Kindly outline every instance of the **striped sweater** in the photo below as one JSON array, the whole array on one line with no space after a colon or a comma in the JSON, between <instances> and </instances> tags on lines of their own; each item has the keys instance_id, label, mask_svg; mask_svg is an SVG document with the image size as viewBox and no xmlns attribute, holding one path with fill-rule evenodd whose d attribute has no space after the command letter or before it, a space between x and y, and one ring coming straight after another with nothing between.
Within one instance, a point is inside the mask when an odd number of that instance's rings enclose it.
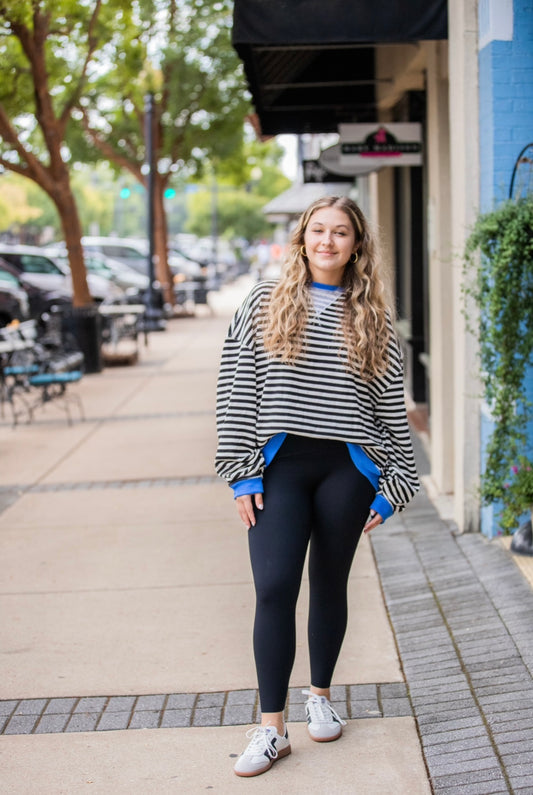
<instances>
[{"instance_id":1,"label":"striped sweater","mask_svg":"<svg viewBox=\"0 0 533 795\"><path fill-rule=\"evenodd\" d=\"M268 298L276 282L261 282L255 285L231 322L222 353L217 395L218 446L215 463L217 473L232 485L245 480L261 478L265 467L264 447L278 435L288 433L320 439L332 439L347 442L354 461L353 448L360 450L363 459L370 460L376 466L377 508L385 499L393 511L401 511L418 490L419 486L405 408L402 357L395 337L391 337L388 371L368 383L346 368L345 349L339 332L345 298L342 292L319 313L311 308L306 334L305 350L294 365L285 364L265 352L257 322L261 306Z\"/></svg>"}]
</instances>

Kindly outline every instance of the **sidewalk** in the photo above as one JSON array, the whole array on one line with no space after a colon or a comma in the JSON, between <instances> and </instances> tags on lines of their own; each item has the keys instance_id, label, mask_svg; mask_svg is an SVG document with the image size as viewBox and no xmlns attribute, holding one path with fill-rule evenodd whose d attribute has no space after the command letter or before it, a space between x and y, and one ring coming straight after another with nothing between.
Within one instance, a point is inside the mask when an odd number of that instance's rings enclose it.
<instances>
[{"instance_id":1,"label":"sidewalk","mask_svg":"<svg viewBox=\"0 0 533 795\"><path fill-rule=\"evenodd\" d=\"M424 495L360 545L349 592L350 624L332 688L336 707L349 721L341 742L319 745L307 740L300 689L309 685L305 641L306 590L304 586L298 613L298 647L288 708L293 753L264 776L243 781L232 774L233 757L245 747L244 732L258 715L251 642L253 591L245 537L236 517L230 491L213 473L215 380L220 349L229 318L247 287L243 281L213 297L214 314L172 321L165 334L152 334L139 364L85 377L79 387L88 420L69 426L52 405L29 426L0 425L1 476L0 485L0 741L2 793L137 793L269 791L324 794L403 795L533 792L533 620L533 593L506 550L477 536L454 536Z\"/></svg>"}]
</instances>

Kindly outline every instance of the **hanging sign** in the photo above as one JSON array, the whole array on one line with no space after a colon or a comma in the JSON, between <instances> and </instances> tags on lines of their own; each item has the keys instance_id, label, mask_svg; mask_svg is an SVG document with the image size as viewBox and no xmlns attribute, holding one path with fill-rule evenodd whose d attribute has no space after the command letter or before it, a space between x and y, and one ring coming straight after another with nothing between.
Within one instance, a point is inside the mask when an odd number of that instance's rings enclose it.
<instances>
[{"instance_id":1,"label":"hanging sign","mask_svg":"<svg viewBox=\"0 0 533 795\"><path fill-rule=\"evenodd\" d=\"M422 127L420 123L378 123L372 124L339 124L340 146L340 164L346 166L364 165L368 168L371 163L374 170L388 166L422 166Z\"/></svg>"},{"instance_id":2,"label":"hanging sign","mask_svg":"<svg viewBox=\"0 0 533 795\"><path fill-rule=\"evenodd\" d=\"M353 182L353 177L351 176L337 174L330 171L318 160L303 160L302 165L303 171L304 183L322 183Z\"/></svg>"},{"instance_id":3,"label":"hanging sign","mask_svg":"<svg viewBox=\"0 0 533 795\"><path fill-rule=\"evenodd\" d=\"M364 163L361 157L361 162L341 165L340 159L341 155L341 146L339 142L321 151L318 161L320 165L330 173L337 175L341 175L343 179L350 179L352 182L356 177L366 175L373 171L377 170L378 167L367 159ZM337 177L329 181L334 182Z\"/></svg>"}]
</instances>

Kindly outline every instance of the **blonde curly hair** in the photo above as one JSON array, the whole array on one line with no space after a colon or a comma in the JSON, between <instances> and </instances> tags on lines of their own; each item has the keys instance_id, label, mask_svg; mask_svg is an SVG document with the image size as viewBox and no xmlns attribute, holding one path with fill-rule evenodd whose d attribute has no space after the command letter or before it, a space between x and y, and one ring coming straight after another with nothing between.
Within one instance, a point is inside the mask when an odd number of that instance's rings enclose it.
<instances>
[{"instance_id":1,"label":"blonde curly hair","mask_svg":"<svg viewBox=\"0 0 533 795\"><path fill-rule=\"evenodd\" d=\"M354 201L346 197L326 196L312 203L302 215L293 233L282 277L273 290L263 311L262 322L262 334L265 348L268 353L286 363L293 364L305 349L305 330L309 315L310 301L309 289L312 279L306 258L302 253L305 231L314 212L325 207L334 207L343 211L351 222L355 235L356 263L351 260L345 266L342 284L345 295L345 301L340 343L344 340L348 369L357 372L366 382L385 373L389 360L388 353L392 330L390 320L391 314L384 297L384 286L379 274L376 246L363 213Z\"/></svg>"}]
</instances>

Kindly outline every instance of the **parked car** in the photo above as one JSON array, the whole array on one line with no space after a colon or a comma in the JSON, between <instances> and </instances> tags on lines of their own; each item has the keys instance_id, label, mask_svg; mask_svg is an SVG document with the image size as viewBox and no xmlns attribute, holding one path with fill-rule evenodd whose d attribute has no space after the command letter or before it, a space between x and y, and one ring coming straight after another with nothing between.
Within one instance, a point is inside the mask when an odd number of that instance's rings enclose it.
<instances>
[{"instance_id":1,"label":"parked car","mask_svg":"<svg viewBox=\"0 0 533 795\"><path fill-rule=\"evenodd\" d=\"M0 269L13 279L26 294L29 304L29 314L31 318L39 319L44 313L48 313L55 307L70 307L72 304L72 296L70 290L62 289L51 289L40 287L36 285L27 279L26 274L22 273L14 266L5 260L0 258Z\"/></svg>"},{"instance_id":2,"label":"parked car","mask_svg":"<svg viewBox=\"0 0 533 795\"><path fill-rule=\"evenodd\" d=\"M140 273L118 261L110 258L100 253L89 250L84 252L84 260L88 275L91 279L95 276L106 280L116 285L125 292L128 299L135 297L140 300L139 296L148 289L148 276ZM64 244L57 244L46 247L46 251L62 269L68 268L68 255Z\"/></svg>"},{"instance_id":3,"label":"parked car","mask_svg":"<svg viewBox=\"0 0 533 795\"><path fill-rule=\"evenodd\" d=\"M68 292L72 295L72 281L69 267L65 263L57 262L41 248L32 246L4 246L0 247L0 256L15 267L20 274L24 274L26 280L37 287L44 289ZM119 288L105 280L88 274L88 284L91 295L96 302L117 302L124 298L123 293Z\"/></svg>"},{"instance_id":4,"label":"parked car","mask_svg":"<svg viewBox=\"0 0 533 795\"><path fill-rule=\"evenodd\" d=\"M104 303L108 304L113 303L124 303L126 300L125 291L112 281L99 274L93 272L86 266L86 274L89 291L94 301L99 304ZM72 280L68 257L64 256L52 257L53 261L63 272L67 278L71 286Z\"/></svg>"},{"instance_id":5,"label":"parked car","mask_svg":"<svg viewBox=\"0 0 533 795\"><path fill-rule=\"evenodd\" d=\"M29 246L14 246L0 245L0 256L17 270L19 275L23 275L26 282L42 289L55 290L69 292L69 287L66 277L60 268L38 248Z\"/></svg>"},{"instance_id":6,"label":"parked car","mask_svg":"<svg viewBox=\"0 0 533 795\"><path fill-rule=\"evenodd\" d=\"M29 299L27 294L17 278L6 269L2 267L2 262L0 259L0 327L6 326L14 320L23 321L30 317Z\"/></svg>"},{"instance_id":7,"label":"parked car","mask_svg":"<svg viewBox=\"0 0 533 795\"><path fill-rule=\"evenodd\" d=\"M82 241L85 250L99 252L130 267L143 274L147 275L148 265L148 241L144 239L104 237L89 237L83 236ZM207 303L206 277L200 264L185 257L173 249L169 249L169 265L173 278L174 293L178 304L185 304L189 299L197 303Z\"/></svg>"},{"instance_id":8,"label":"parked car","mask_svg":"<svg viewBox=\"0 0 533 795\"><path fill-rule=\"evenodd\" d=\"M85 256L86 265L88 270L111 280L127 292L134 293L143 292L148 289L149 279L147 275L140 273L129 266L104 255L92 252L87 252Z\"/></svg>"},{"instance_id":9,"label":"parked car","mask_svg":"<svg viewBox=\"0 0 533 795\"><path fill-rule=\"evenodd\" d=\"M82 243L84 250L98 252L117 261L127 264L135 270L141 273L147 274L148 242L144 239L130 238L87 236L82 236Z\"/></svg>"},{"instance_id":10,"label":"parked car","mask_svg":"<svg viewBox=\"0 0 533 795\"><path fill-rule=\"evenodd\" d=\"M219 237L215 247L211 238L199 238L194 243L188 242L178 244L181 253L190 258L203 264L207 270L211 282L218 286L232 280L238 273L238 263L237 258L229 242Z\"/></svg>"},{"instance_id":11,"label":"parked car","mask_svg":"<svg viewBox=\"0 0 533 795\"><path fill-rule=\"evenodd\" d=\"M208 266L197 261L191 258L181 251L174 247L169 247L168 251L169 257L169 266L173 275L175 287L181 284L192 284L194 287L194 301L198 304L207 304L208 291L215 288L215 281L209 278L209 271Z\"/></svg>"}]
</instances>

